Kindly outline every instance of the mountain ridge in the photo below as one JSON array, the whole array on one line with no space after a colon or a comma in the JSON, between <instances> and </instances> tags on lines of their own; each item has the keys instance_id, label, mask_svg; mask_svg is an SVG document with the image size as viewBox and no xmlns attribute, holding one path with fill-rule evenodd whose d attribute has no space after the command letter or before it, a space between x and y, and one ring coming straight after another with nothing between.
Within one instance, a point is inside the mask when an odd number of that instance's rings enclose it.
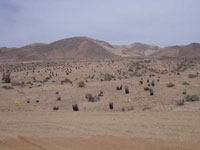
<instances>
[{"instance_id":1,"label":"mountain ridge","mask_svg":"<svg viewBox=\"0 0 200 150\"><path fill-rule=\"evenodd\" d=\"M73 37L55 41L48 44L42 43L34 43L23 46L19 48L0 47L0 60L37 60L60 59L74 60L95 59L109 59L125 57L166 57L164 56L171 57L200 57L200 43L193 43L186 45L181 45L171 46L160 48L159 46L136 42L130 45L113 45L107 42L90 38L88 37L82 36L80 37Z\"/></svg>"}]
</instances>

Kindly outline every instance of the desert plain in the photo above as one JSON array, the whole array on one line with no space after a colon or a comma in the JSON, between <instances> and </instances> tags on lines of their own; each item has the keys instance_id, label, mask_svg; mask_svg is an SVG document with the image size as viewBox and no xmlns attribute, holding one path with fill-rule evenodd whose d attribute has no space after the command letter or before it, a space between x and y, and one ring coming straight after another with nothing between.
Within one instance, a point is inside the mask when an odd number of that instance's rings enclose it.
<instances>
[{"instance_id":1,"label":"desert plain","mask_svg":"<svg viewBox=\"0 0 200 150\"><path fill-rule=\"evenodd\" d=\"M4 79L0 83L0 150L53 150L57 149L62 150L81 150L105 149L116 150L120 149L127 150L131 150L135 149L140 150L154 150L158 149L169 150L200 150L200 103L199 99L200 93L200 59L182 58L124 58L122 59L113 59L82 61L73 61L59 60L8 62L4 61L0 63L0 76ZM5 75L10 74L11 83L5 83Z\"/></svg>"}]
</instances>

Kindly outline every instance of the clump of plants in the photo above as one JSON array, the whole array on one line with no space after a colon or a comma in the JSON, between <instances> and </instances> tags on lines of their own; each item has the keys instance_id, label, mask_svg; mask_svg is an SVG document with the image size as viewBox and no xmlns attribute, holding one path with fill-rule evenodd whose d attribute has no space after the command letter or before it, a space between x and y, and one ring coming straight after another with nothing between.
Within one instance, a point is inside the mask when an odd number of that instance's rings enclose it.
<instances>
[{"instance_id":1,"label":"clump of plants","mask_svg":"<svg viewBox=\"0 0 200 150\"><path fill-rule=\"evenodd\" d=\"M8 73L4 74L6 73L3 73L2 80L6 83L11 83L11 75L8 71Z\"/></svg>"},{"instance_id":2,"label":"clump of plants","mask_svg":"<svg viewBox=\"0 0 200 150\"><path fill-rule=\"evenodd\" d=\"M170 88L175 86L175 84L171 82L169 83L168 84L167 82L166 87L169 87Z\"/></svg>"},{"instance_id":3,"label":"clump of plants","mask_svg":"<svg viewBox=\"0 0 200 150\"><path fill-rule=\"evenodd\" d=\"M191 85L187 82L185 81L181 84L184 85Z\"/></svg>"},{"instance_id":4,"label":"clump of plants","mask_svg":"<svg viewBox=\"0 0 200 150\"><path fill-rule=\"evenodd\" d=\"M194 74L190 74L189 73L188 78L195 78L199 75Z\"/></svg>"},{"instance_id":5,"label":"clump of plants","mask_svg":"<svg viewBox=\"0 0 200 150\"><path fill-rule=\"evenodd\" d=\"M67 84L68 83L72 84L72 81L70 79L66 78L66 79L61 81L61 84L65 84L66 83Z\"/></svg>"},{"instance_id":6,"label":"clump of plants","mask_svg":"<svg viewBox=\"0 0 200 150\"><path fill-rule=\"evenodd\" d=\"M94 97L92 94L88 93L85 95L85 97L88 101L89 102L96 102L100 100L100 97L95 95Z\"/></svg>"},{"instance_id":7,"label":"clump of plants","mask_svg":"<svg viewBox=\"0 0 200 150\"><path fill-rule=\"evenodd\" d=\"M185 100L183 99L176 101L176 105L179 106L185 105L184 104Z\"/></svg>"},{"instance_id":8,"label":"clump of plants","mask_svg":"<svg viewBox=\"0 0 200 150\"><path fill-rule=\"evenodd\" d=\"M190 102L199 101L200 100L198 96L196 95L188 95L185 97L185 101Z\"/></svg>"},{"instance_id":9,"label":"clump of plants","mask_svg":"<svg viewBox=\"0 0 200 150\"><path fill-rule=\"evenodd\" d=\"M85 87L85 85L86 85L84 81L81 81L78 83L78 87Z\"/></svg>"},{"instance_id":10,"label":"clump of plants","mask_svg":"<svg viewBox=\"0 0 200 150\"><path fill-rule=\"evenodd\" d=\"M2 88L7 90L14 89L12 88L14 87L10 86L4 85L6 86L2 86Z\"/></svg>"},{"instance_id":11,"label":"clump of plants","mask_svg":"<svg viewBox=\"0 0 200 150\"><path fill-rule=\"evenodd\" d=\"M113 75L109 74L104 74L104 76L103 74L104 78L100 80L104 81L108 81L115 80L117 78Z\"/></svg>"}]
</instances>

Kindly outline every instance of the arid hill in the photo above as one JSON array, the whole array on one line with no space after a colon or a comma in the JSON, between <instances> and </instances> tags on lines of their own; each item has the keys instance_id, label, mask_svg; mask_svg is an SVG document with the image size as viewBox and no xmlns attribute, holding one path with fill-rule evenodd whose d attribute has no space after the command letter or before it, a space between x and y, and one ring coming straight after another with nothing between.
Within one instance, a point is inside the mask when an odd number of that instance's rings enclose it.
<instances>
[{"instance_id":1,"label":"arid hill","mask_svg":"<svg viewBox=\"0 0 200 150\"><path fill-rule=\"evenodd\" d=\"M131 57L146 57L150 56L161 57L200 57L200 44L196 43L191 44L186 46L174 46L162 48L158 47L158 46L140 43L134 43L130 45L112 45L104 41L96 40L86 37L74 37L70 38L61 40L53 42L49 44L37 43L27 45L20 48L10 48L4 47L0 48L0 60L10 60L14 61L16 60L20 61L33 60L43 60L56 59L79 60L104 59L110 58Z\"/></svg>"},{"instance_id":2,"label":"arid hill","mask_svg":"<svg viewBox=\"0 0 200 150\"><path fill-rule=\"evenodd\" d=\"M191 43L191 44L184 46L174 46L166 47L162 49L157 53L154 53L153 56L160 57L200 57L200 44L198 43Z\"/></svg>"},{"instance_id":3,"label":"arid hill","mask_svg":"<svg viewBox=\"0 0 200 150\"><path fill-rule=\"evenodd\" d=\"M149 56L154 53L159 51L160 49L158 46L146 44L140 43L136 42L138 43L134 43L129 46L126 46L129 51L132 52L136 53L143 56Z\"/></svg>"},{"instance_id":4,"label":"arid hill","mask_svg":"<svg viewBox=\"0 0 200 150\"><path fill-rule=\"evenodd\" d=\"M60 40L49 44L32 44L19 48L0 48L0 59L3 60L36 60L55 59L67 59L71 60L78 59L96 59L113 58L118 57L118 56L108 51L98 42L92 39L85 37L76 37L72 38ZM105 42L100 42L109 47L113 48L112 47L112 46Z\"/></svg>"}]
</instances>

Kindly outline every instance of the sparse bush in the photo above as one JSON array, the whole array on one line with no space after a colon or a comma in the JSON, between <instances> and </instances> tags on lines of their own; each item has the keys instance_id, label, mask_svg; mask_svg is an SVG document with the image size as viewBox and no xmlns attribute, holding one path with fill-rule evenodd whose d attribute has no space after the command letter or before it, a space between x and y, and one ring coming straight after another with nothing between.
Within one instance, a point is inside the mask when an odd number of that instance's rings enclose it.
<instances>
[{"instance_id":1,"label":"sparse bush","mask_svg":"<svg viewBox=\"0 0 200 150\"><path fill-rule=\"evenodd\" d=\"M185 95L187 94L187 91L185 90L181 93Z\"/></svg>"},{"instance_id":2,"label":"sparse bush","mask_svg":"<svg viewBox=\"0 0 200 150\"><path fill-rule=\"evenodd\" d=\"M29 84L32 85L34 84L30 81L29 81L25 84Z\"/></svg>"},{"instance_id":3,"label":"sparse bush","mask_svg":"<svg viewBox=\"0 0 200 150\"><path fill-rule=\"evenodd\" d=\"M144 60L144 63L150 63L152 61L148 60Z\"/></svg>"},{"instance_id":4,"label":"sparse bush","mask_svg":"<svg viewBox=\"0 0 200 150\"><path fill-rule=\"evenodd\" d=\"M28 103L30 103L30 98L27 98L26 101Z\"/></svg>"},{"instance_id":5,"label":"sparse bush","mask_svg":"<svg viewBox=\"0 0 200 150\"><path fill-rule=\"evenodd\" d=\"M5 72L3 72L2 79L4 81L6 76Z\"/></svg>"},{"instance_id":6,"label":"sparse bush","mask_svg":"<svg viewBox=\"0 0 200 150\"><path fill-rule=\"evenodd\" d=\"M115 76L110 74L104 74L104 78L103 81L111 81L112 79L115 80Z\"/></svg>"},{"instance_id":7,"label":"sparse bush","mask_svg":"<svg viewBox=\"0 0 200 150\"><path fill-rule=\"evenodd\" d=\"M99 96L103 96L103 91L99 91L101 92L97 95Z\"/></svg>"},{"instance_id":8,"label":"sparse bush","mask_svg":"<svg viewBox=\"0 0 200 150\"><path fill-rule=\"evenodd\" d=\"M165 86L170 88L175 86L175 84L174 84L170 82L171 83L165 84L167 85Z\"/></svg>"},{"instance_id":9,"label":"sparse bush","mask_svg":"<svg viewBox=\"0 0 200 150\"><path fill-rule=\"evenodd\" d=\"M24 86L24 82L21 83L17 82L12 82L12 86L16 86L23 87Z\"/></svg>"},{"instance_id":10,"label":"sparse bush","mask_svg":"<svg viewBox=\"0 0 200 150\"><path fill-rule=\"evenodd\" d=\"M189 73L188 78L196 78L198 76L194 74L190 74Z\"/></svg>"},{"instance_id":11,"label":"sparse bush","mask_svg":"<svg viewBox=\"0 0 200 150\"><path fill-rule=\"evenodd\" d=\"M132 77L142 77L142 74L141 74L137 72L133 72L129 73L129 76Z\"/></svg>"},{"instance_id":12,"label":"sparse bush","mask_svg":"<svg viewBox=\"0 0 200 150\"><path fill-rule=\"evenodd\" d=\"M84 81L80 81L78 84L78 87L85 87L85 82Z\"/></svg>"},{"instance_id":13,"label":"sparse bush","mask_svg":"<svg viewBox=\"0 0 200 150\"><path fill-rule=\"evenodd\" d=\"M11 83L11 80L10 73L5 74L7 75L3 74L3 78L1 79L4 79L5 83Z\"/></svg>"},{"instance_id":14,"label":"sparse bush","mask_svg":"<svg viewBox=\"0 0 200 150\"><path fill-rule=\"evenodd\" d=\"M151 85L154 86L155 86L155 82L156 81L152 80Z\"/></svg>"},{"instance_id":15,"label":"sparse bush","mask_svg":"<svg viewBox=\"0 0 200 150\"><path fill-rule=\"evenodd\" d=\"M54 106L53 109L54 110L59 110L59 107Z\"/></svg>"},{"instance_id":16,"label":"sparse bush","mask_svg":"<svg viewBox=\"0 0 200 150\"><path fill-rule=\"evenodd\" d=\"M86 96L85 96L89 103L90 102L96 102L100 100L99 96L94 96L91 94L86 94Z\"/></svg>"},{"instance_id":17,"label":"sparse bush","mask_svg":"<svg viewBox=\"0 0 200 150\"><path fill-rule=\"evenodd\" d=\"M121 109L122 112L125 112L125 108L123 106Z\"/></svg>"},{"instance_id":18,"label":"sparse bush","mask_svg":"<svg viewBox=\"0 0 200 150\"><path fill-rule=\"evenodd\" d=\"M150 110L152 108L147 106L142 109L143 111Z\"/></svg>"},{"instance_id":19,"label":"sparse bush","mask_svg":"<svg viewBox=\"0 0 200 150\"><path fill-rule=\"evenodd\" d=\"M7 90L12 89L14 88L11 86L2 86L2 88Z\"/></svg>"},{"instance_id":20,"label":"sparse bush","mask_svg":"<svg viewBox=\"0 0 200 150\"><path fill-rule=\"evenodd\" d=\"M184 99L176 101L176 105L179 106L185 105L184 104Z\"/></svg>"},{"instance_id":21,"label":"sparse bush","mask_svg":"<svg viewBox=\"0 0 200 150\"><path fill-rule=\"evenodd\" d=\"M134 109L134 107L132 105L131 107L127 107L127 111L133 111Z\"/></svg>"},{"instance_id":22,"label":"sparse bush","mask_svg":"<svg viewBox=\"0 0 200 150\"><path fill-rule=\"evenodd\" d=\"M181 84L184 85L191 85L187 82L185 81Z\"/></svg>"},{"instance_id":23,"label":"sparse bush","mask_svg":"<svg viewBox=\"0 0 200 150\"><path fill-rule=\"evenodd\" d=\"M199 101L199 97L196 95L187 95L185 98L186 101L189 102Z\"/></svg>"},{"instance_id":24,"label":"sparse bush","mask_svg":"<svg viewBox=\"0 0 200 150\"><path fill-rule=\"evenodd\" d=\"M61 84L68 83L72 84L72 81L70 79L66 78L66 79L61 81Z\"/></svg>"},{"instance_id":25,"label":"sparse bush","mask_svg":"<svg viewBox=\"0 0 200 150\"><path fill-rule=\"evenodd\" d=\"M144 91L149 91L149 88L148 87L144 87Z\"/></svg>"},{"instance_id":26,"label":"sparse bush","mask_svg":"<svg viewBox=\"0 0 200 150\"><path fill-rule=\"evenodd\" d=\"M58 96L57 99L57 101L61 101L61 96Z\"/></svg>"}]
</instances>

